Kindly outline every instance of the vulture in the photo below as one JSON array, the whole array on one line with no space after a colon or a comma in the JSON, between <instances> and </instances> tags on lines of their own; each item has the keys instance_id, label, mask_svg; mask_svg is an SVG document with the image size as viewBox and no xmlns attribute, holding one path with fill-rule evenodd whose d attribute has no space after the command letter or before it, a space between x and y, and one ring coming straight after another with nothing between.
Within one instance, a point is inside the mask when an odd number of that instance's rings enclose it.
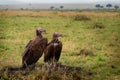
<instances>
[{"instance_id":1,"label":"vulture","mask_svg":"<svg viewBox=\"0 0 120 80\"><path fill-rule=\"evenodd\" d=\"M43 30L45 29L39 28L37 29L36 30L36 35L35 39L29 41L25 48L25 49L22 55L22 68L24 68L28 67L28 66L36 63L42 55L44 50L47 46L47 42L48 42L47 38L43 38L42 33L47 31Z\"/></svg>"},{"instance_id":2,"label":"vulture","mask_svg":"<svg viewBox=\"0 0 120 80\"><path fill-rule=\"evenodd\" d=\"M53 40L52 38L51 42L48 43L46 49L44 51L44 60L45 64L46 62L51 65L54 65L55 67L56 63L57 61L58 63L61 53L62 48L62 44L61 40L60 42L58 38L62 36L62 35L57 32L56 31L53 35Z\"/></svg>"}]
</instances>

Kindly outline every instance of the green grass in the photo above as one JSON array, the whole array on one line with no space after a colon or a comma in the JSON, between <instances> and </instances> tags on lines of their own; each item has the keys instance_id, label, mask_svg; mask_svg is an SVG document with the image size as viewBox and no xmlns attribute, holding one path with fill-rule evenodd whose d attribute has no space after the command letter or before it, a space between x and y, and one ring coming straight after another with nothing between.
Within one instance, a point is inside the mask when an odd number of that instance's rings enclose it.
<instances>
[{"instance_id":1,"label":"green grass","mask_svg":"<svg viewBox=\"0 0 120 80\"><path fill-rule=\"evenodd\" d=\"M50 16L52 17L45 16L41 17L41 16L36 17L32 16L6 16L2 15L1 17L0 15L0 68L2 68L9 65L12 66L21 66L21 55L23 51L25 46L29 40L34 38L35 36L35 32L36 28L41 27L47 30L47 34L42 34L49 39L49 42L52 38L52 34L57 31L61 33L65 36L59 39L63 42L63 48L61 57L59 61L62 65L63 64L71 66L77 66L81 67L85 70L89 70L93 72L93 75L94 79L99 80L106 80L104 79L112 80L116 78L114 77L119 77L115 80L119 80L117 79L120 78L120 51L120 17L93 17L89 17L92 19L85 21L76 21L75 22L74 17L56 17ZM95 56L86 56L82 55L76 56L73 54L78 54L81 49L86 49L86 48L92 51L94 55ZM102 29L94 29L94 25L97 21L101 23L106 27ZM42 63L43 63L43 57L37 62ZM115 69L111 68L111 64L115 66ZM32 74L28 76L34 76L37 74Z\"/></svg>"}]
</instances>

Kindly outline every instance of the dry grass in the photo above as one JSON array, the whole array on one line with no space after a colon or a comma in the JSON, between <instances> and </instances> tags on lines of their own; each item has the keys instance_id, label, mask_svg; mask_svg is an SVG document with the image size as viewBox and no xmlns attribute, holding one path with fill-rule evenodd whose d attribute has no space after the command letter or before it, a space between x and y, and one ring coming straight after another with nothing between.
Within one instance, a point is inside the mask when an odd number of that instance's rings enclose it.
<instances>
[{"instance_id":1,"label":"dry grass","mask_svg":"<svg viewBox=\"0 0 120 80\"><path fill-rule=\"evenodd\" d=\"M32 16L36 17L41 16L53 17L58 16L66 17L70 17L78 15L81 15L91 17L118 17L119 13L115 12L110 13L112 12L98 12L100 13L92 12L68 12L70 11L66 12L62 12L56 11L58 12L48 11L41 11L37 12L33 11L0 11L0 16L4 15L5 16Z\"/></svg>"}]
</instances>

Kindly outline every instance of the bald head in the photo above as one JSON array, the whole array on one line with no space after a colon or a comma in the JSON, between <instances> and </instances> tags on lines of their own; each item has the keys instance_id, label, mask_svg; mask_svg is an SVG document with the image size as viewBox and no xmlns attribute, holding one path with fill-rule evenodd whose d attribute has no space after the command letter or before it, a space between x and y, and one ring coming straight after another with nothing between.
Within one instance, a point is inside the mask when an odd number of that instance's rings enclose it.
<instances>
[{"instance_id":1,"label":"bald head","mask_svg":"<svg viewBox=\"0 0 120 80\"><path fill-rule=\"evenodd\" d=\"M54 32L53 37L53 38L57 39L63 35L57 32Z\"/></svg>"},{"instance_id":2,"label":"bald head","mask_svg":"<svg viewBox=\"0 0 120 80\"><path fill-rule=\"evenodd\" d=\"M44 32L45 32L47 31L41 28L37 28L39 29L36 29L36 35L40 35Z\"/></svg>"}]
</instances>

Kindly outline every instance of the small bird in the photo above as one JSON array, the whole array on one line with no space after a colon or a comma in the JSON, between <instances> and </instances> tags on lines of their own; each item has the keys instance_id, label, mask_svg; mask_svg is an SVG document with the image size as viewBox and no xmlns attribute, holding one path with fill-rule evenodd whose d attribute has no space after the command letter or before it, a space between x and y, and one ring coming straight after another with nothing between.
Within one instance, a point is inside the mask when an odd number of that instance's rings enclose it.
<instances>
[{"instance_id":1,"label":"small bird","mask_svg":"<svg viewBox=\"0 0 120 80\"><path fill-rule=\"evenodd\" d=\"M57 32L56 31L53 35L53 40L52 38L51 42L49 42L44 52L44 62L48 62L48 64L55 66L56 66L56 62L58 62L61 54L62 48L62 42L58 40L60 39L57 39L63 35Z\"/></svg>"},{"instance_id":2,"label":"small bird","mask_svg":"<svg viewBox=\"0 0 120 80\"><path fill-rule=\"evenodd\" d=\"M44 50L47 46L48 41L47 38L43 38L42 33L47 31L43 30L45 29L39 28L37 29L36 30L36 35L35 39L29 41L25 48L25 49L22 56L22 68L24 68L28 67L28 66L36 63L42 55Z\"/></svg>"}]
</instances>

